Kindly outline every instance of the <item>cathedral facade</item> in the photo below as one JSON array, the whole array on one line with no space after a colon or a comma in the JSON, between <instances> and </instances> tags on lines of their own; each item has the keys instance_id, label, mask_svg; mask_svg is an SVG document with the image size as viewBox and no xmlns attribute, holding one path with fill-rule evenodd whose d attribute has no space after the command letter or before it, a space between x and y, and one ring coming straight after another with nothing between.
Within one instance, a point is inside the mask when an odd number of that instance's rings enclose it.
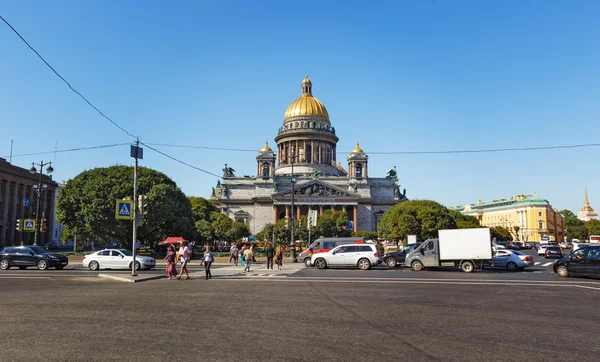
<instances>
[{"instance_id":1,"label":"cathedral facade","mask_svg":"<svg viewBox=\"0 0 600 362\"><path fill-rule=\"evenodd\" d=\"M354 231L362 230L376 231L377 224L384 212L399 202L406 200L406 190L401 193L395 168L389 170L386 177L377 178L369 176L368 156L358 144L346 158L347 168L343 167L337 156L337 137L325 106L312 95L312 83L307 75L301 85L303 94L290 104L285 113L283 123L275 138L276 152L267 143L258 152L256 159L256 176L236 177L232 168L225 165L223 179L212 191L211 198L220 211L236 221L246 223L254 235L260 232L267 223L274 223L281 219L294 218L298 220L312 210L318 215L329 209L345 212Z\"/></svg>"}]
</instances>

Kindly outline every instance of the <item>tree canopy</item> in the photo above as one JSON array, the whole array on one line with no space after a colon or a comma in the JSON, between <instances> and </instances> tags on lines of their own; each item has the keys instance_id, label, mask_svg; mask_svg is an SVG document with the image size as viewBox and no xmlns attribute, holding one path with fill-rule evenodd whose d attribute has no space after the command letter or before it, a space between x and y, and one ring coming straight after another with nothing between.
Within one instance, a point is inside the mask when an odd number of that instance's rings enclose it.
<instances>
[{"instance_id":1,"label":"tree canopy","mask_svg":"<svg viewBox=\"0 0 600 362\"><path fill-rule=\"evenodd\" d=\"M424 240L428 238L434 238L438 237L438 230L443 229L451 229L456 228L456 222L449 210L442 205L434 201L428 200L409 200L396 205L384 213L378 225L378 232L380 236L389 240L406 240L407 235L416 235L418 240Z\"/></svg>"},{"instance_id":2,"label":"tree canopy","mask_svg":"<svg viewBox=\"0 0 600 362\"><path fill-rule=\"evenodd\" d=\"M568 240L576 239L583 240L588 240L590 233L590 231L587 227L585 222L578 219L576 215L571 211L566 209L559 212L565 217L565 223L566 235Z\"/></svg>"},{"instance_id":3,"label":"tree canopy","mask_svg":"<svg viewBox=\"0 0 600 362\"><path fill-rule=\"evenodd\" d=\"M66 183L57 200L56 211L57 220L64 226L63 239L73 238L75 232L86 240L100 243L119 241L128 247L132 247L132 221L115 219L115 200L133 196L133 180L134 168L130 166L112 166L84 171ZM188 199L172 180L162 173L149 168L138 167L138 194L146 196L147 204L142 226L138 227L138 239L143 242L155 243L169 236L181 236L189 239L194 236L192 209Z\"/></svg>"}]
</instances>

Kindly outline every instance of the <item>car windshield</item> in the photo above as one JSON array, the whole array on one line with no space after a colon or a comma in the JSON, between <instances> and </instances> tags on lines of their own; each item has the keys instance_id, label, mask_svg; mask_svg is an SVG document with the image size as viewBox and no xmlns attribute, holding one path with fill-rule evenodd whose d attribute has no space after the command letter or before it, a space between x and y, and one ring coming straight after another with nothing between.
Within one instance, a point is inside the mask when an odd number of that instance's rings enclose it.
<instances>
[{"instance_id":1,"label":"car windshield","mask_svg":"<svg viewBox=\"0 0 600 362\"><path fill-rule=\"evenodd\" d=\"M518 255L524 255L524 254L518 251L512 251L513 254Z\"/></svg>"},{"instance_id":2,"label":"car windshield","mask_svg":"<svg viewBox=\"0 0 600 362\"><path fill-rule=\"evenodd\" d=\"M37 246L31 246L30 249L34 251L37 254L47 254L52 253L44 248Z\"/></svg>"},{"instance_id":3,"label":"car windshield","mask_svg":"<svg viewBox=\"0 0 600 362\"><path fill-rule=\"evenodd\" d=\"M131 256L133 255L131 251L124 249L120 249L119 252L120 252L126 256Z\"/></svg>"},{"instance_id":4,"label":"car windshield","mask_svg":"<svg viewBox=\"0 0 600 362\"><path fill-rule=\"evenodd\" d=\"M548 250L556 251L561 249L560 248L555 246L550 246L552 247L547 247L547 251Z\"/></svg>"}]
</instances>

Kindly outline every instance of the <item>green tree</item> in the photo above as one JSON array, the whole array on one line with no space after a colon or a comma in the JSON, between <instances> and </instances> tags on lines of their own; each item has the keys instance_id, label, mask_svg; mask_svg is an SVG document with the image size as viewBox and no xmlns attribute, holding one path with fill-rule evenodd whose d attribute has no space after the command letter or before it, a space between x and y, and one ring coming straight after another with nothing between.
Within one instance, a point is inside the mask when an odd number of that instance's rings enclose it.
<instances>
[{"instance_id":1,"label":"green tree","mask_svg":"<svg viewBox=\"0 0 600 362\"><path fill-rule=\"evenodd\" d=\"M423 240L438 237L437 231L441 229L451 229L456 228L456 223L449 210L442 205L434 201L428 200L410 200L401 203L393 207L384 213L378 227L378 232L380 236L389 240L406 240L407 235L413 234L417 235L417 240Z\"/></svg>"},{"instance_id":2,"label":"green tree","mask_svg":"<svg viewBox=\"0 0 600 362\"><path fill-rule=\"evenodd\" d=\"M200 220L204 220L209 221L211 216L211 212L216 212L218 211L216 207L212 201L206 199L201 197L189 196L188 199L190 201L194 217L194 223Z\"/></svg>"},{"instance_id":3,"label":"green tree","mask_svg":"<svg viewBox=\"0 0 600 362\"><path fill-rule=\"evenodd\" d=\"M322 215L319 216L317 220L317 225L314 229L315 235L326 237L342 237L349 236L352 232L349 230L347 230L348 218L345 212L341 211L325 210Z\"/></svg>"},{"instance_id":4,"label":"green tree","mask_svg":"<svg viewBox=\"0 0 600 362\"><path fill-rule=\"evenodd\" d=\"M213 234L214 240L221 241L228 241L230 237L230 230L234 221L227 216L219 212L211 212L210 216L211 222L211 226L213 230Z\"/></svg>"},{"instance_id":5,"label":"green tree","mask_svg":"<svg viewBox=\"0 0 600 362\"><path fill-rule=\"evenodd\" d=\"M450 214L454 220L456 224L456 228L460 229L469 228L480 228L481 226L478 219L475 216L465 215L458 211L449 209Z\"/></svg>"},{"instance_id":6,"label":"green tree","mask_svg":"<svg viewBox=\"0 0 600 362\"><path fill-rule=\"evenodd\" d=\"M244 223L233 221L229 230L227 241L232 242L241 240L243 238L250 236L251 234L249 227Z\"/></svg>"},{"instance_id":7,"label":"green tree","mask_svg":"<svg viewBox=\"0 0 600 362\"><path fill-rule=\"evenodd\" d=\"M513 236L510 230L505 227L499 226L495 227L490 228L490 233L492 238L494 238L495 237L497 241L511 241L513 240Z\"/></svg>"},{"instance_id":8,"label":"green tree","mask_svg":"<svg viewBox=\"0 0 600 362\"><path fill-rule=\"evenodd\" d=\"M586 222L585 223L586 228L588 229L589 235L600 235L600 220L596 219L593 219Z\"/></svg>"},{"instance_id":9,"label":"green tree","mask_svg":"<svg viewBox=\"0 0 600 362\"><path fill-rule=\"evenodd\" d=\"M211 222L203 219L196 221L195 226L197 235L197 239L203 242L203 244L213 241L215 237L214 231Z\"/></svg>"},{"instance_id":10,"label":"green tree","mask_svg":"<svg viewBox=\"0 0 600 362\"><path fill-rule=\"evenodd\" d=\"M567 230L566 235L568 240L576 239L583 240L587 240L589 237L589 230L586 225L583 221L578 219L576 215L571 211L566 209L559 212L565 217L565 229Z\"/></svg>"},{"instance_id":11,"label":"green tree","mask_svg":"<svg viewBox=\"0 0 600 362\"><path fill-rule=\"evenodd\" d=\"M129 248L132 246L132 221L115 219L115 200L133 196L133 166L113 166L104 168L97 168L85 171L68 181L58 198L56 208L57 219L64 227L63 239L68 240L76 233L88 241L104 243L111 241L119 241ZM186 238L192 238L194 234L193 218L190 202L172 180L162 173L142 166L138 170L138 194L147 196L147 205L143 219L143 225L138 228L138 239L153 244L169 236L182 236Z\"/></svg>"}]
</instances>

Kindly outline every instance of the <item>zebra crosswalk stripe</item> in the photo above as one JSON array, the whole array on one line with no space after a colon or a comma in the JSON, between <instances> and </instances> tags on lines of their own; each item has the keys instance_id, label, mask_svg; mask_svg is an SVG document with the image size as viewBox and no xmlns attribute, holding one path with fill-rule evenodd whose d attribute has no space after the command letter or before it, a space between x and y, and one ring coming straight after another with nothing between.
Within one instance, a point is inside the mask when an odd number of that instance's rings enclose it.
<instances>
[{"instance_id":1,"label":"zebra crosswalk stripe","mask_svg":"<svg viewBox=\"0 0 600 362\"><path fill-rule=\"evenodd\" d=\"M549 262L542 265L542 266L546 267L552 264L552 262Z\"/></svg>"},{"instance_id":2,"label":"zebra crosswalk stripe","mask_svg":"<svg viewBox=\"0 0 600 362\"><path fill-rule=\"evenodd\" d=\"M534 266L536 266L542 263L540 262L536 262L535 261Z\"/></svg>"}]
</instances>

